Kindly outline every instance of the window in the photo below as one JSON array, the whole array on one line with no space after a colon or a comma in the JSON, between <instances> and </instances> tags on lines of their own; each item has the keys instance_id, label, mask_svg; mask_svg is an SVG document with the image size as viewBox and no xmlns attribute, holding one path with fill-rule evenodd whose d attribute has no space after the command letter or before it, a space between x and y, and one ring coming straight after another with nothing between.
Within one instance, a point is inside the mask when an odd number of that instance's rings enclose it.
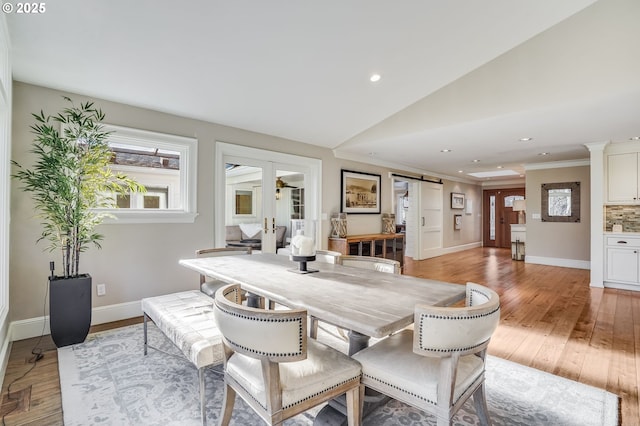
<instances>
[{"instance_id":1,"label":"window","mask_svg":"<svg viewBox=\"0 0 640 426\"><path fill-rule=\"evenodd\" d=\"M175 223L194 222L196 215L196 183L197 139L190 138L109 125L104 125L105 130L113 132L109 138L109 144L113 151L112 170L121 172L134 179L146 187L146 193L135 193L117 196L117 208L109 211L118 219L111 223ZM108 220L104 223L112 222Z\"/></svg>"}]
</instances>

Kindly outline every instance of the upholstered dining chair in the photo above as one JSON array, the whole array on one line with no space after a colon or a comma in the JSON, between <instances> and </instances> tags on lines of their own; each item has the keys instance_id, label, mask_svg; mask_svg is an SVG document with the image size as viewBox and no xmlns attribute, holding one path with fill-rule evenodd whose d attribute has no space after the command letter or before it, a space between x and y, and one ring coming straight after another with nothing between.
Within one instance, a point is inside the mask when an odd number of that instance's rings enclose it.
<instances>
[{"instance_id":1,"label":"upholstered dining chair","mask_svg":"<svg viewBox=\"0 0 640 426\"><path fill-rule=\"evenodd\" d=\"M251 247L228 247L226 248L212 248L196 250L195 254L197 258L234 255L245 255L253 253ZM200 273L200 290L204 293L213 298L217 290L228 283L222 280L210 279L208 281L206 276Z\"/></svg>"},{"instance_id":2,"label":"upholstered dining chair","mask_svg":"<svg viewBox=\"0 0 640 426\"><path fill-rule=\"evenodd\" d=\"M325 250L316 250L316 261L318 262L334 264L338 263L338 259L341 255L340 252Z\"/></svg>"},{"instance_id":3,"label":"upholstered dining chair","mask_svg":"<svg viewBox=\"0 0 640 426\"><path fill-rule=\"evenodd\" d=\"M319 342L306 338L307 310L268 310L240 305L240 285L232 284L218 290L214 298L214 315L223 339L225 393L219 425L229 425L237 393L256 413L270 425L279 425L285 420L333 398L346 393L348 421L349 426L361 425L360 394L360 365L348 356Z\"/></svg>"},{"instance_id":4,"label":"upholstered dining chair","mask_svg":"<svg viewBox=\"0 0 640 426\"><path fill-rule=\"evenodd\" d=\"M485 394L485 354L491 337L499 322L500 316L499 296L492 290L474 283L466 283L466 307L439 307L416 305L414 330L406 329L382 340L352 356L362 364L362 385L371 388L436 416L438 426L450 425L452 418L465 401L472 397L480 423L488 426L489 420Z\"/></svg>"},{"instance_id":5,"label":"upholstered dining chair","mask_svg":"<svg viewBox=\"0 0 640 426\"><path fill-rule=\"evenodd\" d=\"M338 264L342 265L374 270L384 272L400 274L401 270L400 262L395 260L370 256L343 255L338 258Z\"/></svg>"}]
</instances>

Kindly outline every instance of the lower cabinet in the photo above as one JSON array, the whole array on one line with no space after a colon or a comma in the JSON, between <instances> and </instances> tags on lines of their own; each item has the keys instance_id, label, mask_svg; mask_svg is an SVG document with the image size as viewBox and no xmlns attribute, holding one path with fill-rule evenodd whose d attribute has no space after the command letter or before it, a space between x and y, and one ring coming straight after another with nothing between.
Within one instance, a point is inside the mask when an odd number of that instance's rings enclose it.
<instances>
[{"instance_id":1,"label":"lower cabinet","mask_svg":"<svg viewBox=\"0 0 640 426\"><path fill-rule=\"evenodd\" d=\"M638 290L640 290L640 237L618 236L605 236L605 256L606 261L605 274L605 281L616 283L629 284L638 286Z\"/></svg>"}]
</instances>

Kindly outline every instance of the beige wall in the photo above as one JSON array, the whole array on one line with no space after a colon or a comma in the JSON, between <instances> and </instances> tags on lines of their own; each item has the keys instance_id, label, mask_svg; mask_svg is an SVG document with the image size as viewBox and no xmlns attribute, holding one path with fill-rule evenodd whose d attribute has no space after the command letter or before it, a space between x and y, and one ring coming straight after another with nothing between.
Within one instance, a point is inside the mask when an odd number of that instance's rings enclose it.
<instances>
[{"instance_id":1,"label":"beige wall","mask_svg":"<svg viewBox=\"0 0 640 426\"><path fill-rule=\"evenodd\" d=\"M443 189L444 204L443 233L443 247L445 248L468 244L482 241L482 189L480 186L457 182L445 181ZM471 202L471 214L466 213L467 210L451 209L451 193L465 193L465 203ZM454 215L458 214L462 215L462 226L460 230L454 230Z\"/></svg>"},{"instance_id":2,"label":"beige wall","mask_svg":"<svg viewBox=\"0 0 640 426\"><path fill-rule=\"evenodd\" d=\"M211 246L214 239L213 213L214 209L213 179L214 149L215 141L219 141L321 159L322 163L322 212L329 214L339 210L340 169L346 169L381 174L382 212L391 212L392 200L392 184L388 169L363 163L336 159L331 150L247 131L185 118L111 102L96 100L96 105L106 113L105 123L139 129L198 138L198 216L194 224L124 224L102 225L100 230L105 236L101 251L92 248L81 256L81 271L90 271L95 284L106 283L106 296L93 298L93 308L137 301L143 297L197 288L197 276L176 263L181 258L191 257L196 248ZM44 252L45 244L34 244L40 234L40 228L35 218L31 199L12 182L10 260L11 317L12 321L41 317L47 281L49 260L60 262L58 253ZM84 97L41 87L14 82L12 158L22 164L30 164L32 136L29 131L32 120L31 113L43 110L48 114L54 114L66 105L61 95L69 96L77 103L88 100ZM451 191L462 192L475 199L473 216L464 216L463 232L453 235L453 214L446 214L445 246L449 247L479 240L480 228L476 215L480 210L480 190L472 185L445 183L445 206L450 206L449 197ZM379 215L349 215L348 232L352 234L381 232L381 220ZM323 237L322 246L326 248L329 231L328 220L321 223Z\"/></svg>"},{"instance_id":3,"label":"beige wall","mask_svg":"<svg viewBox=\"0 0 640 426\"><path fill-rule=\"evenodd\" d=\"M590 261L590 170L589 166L554 168L539 170L528 170L526 180L527 221L526 234L526 256L584 261ZM533 213L541 214L541 183L580 182L581 191L581 217L579 223L546 222L531 219Z\"/></svg>"}]
</instances>

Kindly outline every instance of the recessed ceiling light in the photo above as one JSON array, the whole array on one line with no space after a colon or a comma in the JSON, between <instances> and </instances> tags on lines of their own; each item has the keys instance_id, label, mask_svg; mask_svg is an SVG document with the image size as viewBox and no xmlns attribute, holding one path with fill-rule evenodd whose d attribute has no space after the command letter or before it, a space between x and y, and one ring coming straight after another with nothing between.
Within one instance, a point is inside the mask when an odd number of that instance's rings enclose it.
<instances>
[{"instance_id":1,"label":"recessed ceiling light","mask_svg":"<svg viewBox=\"0 0 640 426\"><path fill-rule=\"evenodd\" d=\"M439 152L446 153L448 153L453 151L450 149L443 149Z\"/></svg>"},{"instance_id":2,"label":"recessed ceiling light","mask_svg":"<svg viewBox=\"0 0 640 426\"><path fill-rule=\"evenodd\" d=\"M479 159L475 159L471 161L474 163L478 163L481 161Z\"/></svg>"},{"instance_id":3,"label":"recessed ceiling light","mask_svg":"<svg viewBox=\"0 0 640 426\"><path fill-rule=\"evenodd\" d=\"M458 170L458 173L462 173L465 171L461 170Z\"/></svg>"},{"instance_id":4,"label":"recessed ceiling light","mask_svg":"<svg viewBox=\"0 0 640 426\"><path fill-rule=\"evenodd\" d=\"M501 169L504 167L500 165L496 167L498 168L496 169Z\"/></svg>"},{"instance_id":5,"label":"recessed ceiling light","mask_svg":"<svg viewBox=\"0 0 640 426\"><path fill-rule=\"evenodd\" d=\"M629 138L629 140L636 141L640 140L640 136L636 136Z\"/></svg>"},{"instance_id":6,"label":"recessed ceiling light","mask_svg":"<svg viewBox=\"0 0 640 426\"><path fill-rule=\"evenodd\" d=\"M531 137L522 137L524 138L520 138L519 141L525 142L533 140L533 138Z\"/></svg>"},{"instance_id":7,"label":"recessed ceiling light","mask_svg":"<svg viewBox=\"0 0 640 426\"><path fill-rule=\"evenodd\" d=\"M370 77L370 81L373 82L377 82L381 79L381 75L379 74L372 74Z\"/></svg>"},{"instance_id":8,"label":"recessed ceiling light","mask_svg":"<svg viewBox=\"0 0 640 426\"><path fill-rule=\"evenodd\" d=\"M537 155L546 156L551 154L548 152L542 152Z\"/></svg>"}]
</instances>

